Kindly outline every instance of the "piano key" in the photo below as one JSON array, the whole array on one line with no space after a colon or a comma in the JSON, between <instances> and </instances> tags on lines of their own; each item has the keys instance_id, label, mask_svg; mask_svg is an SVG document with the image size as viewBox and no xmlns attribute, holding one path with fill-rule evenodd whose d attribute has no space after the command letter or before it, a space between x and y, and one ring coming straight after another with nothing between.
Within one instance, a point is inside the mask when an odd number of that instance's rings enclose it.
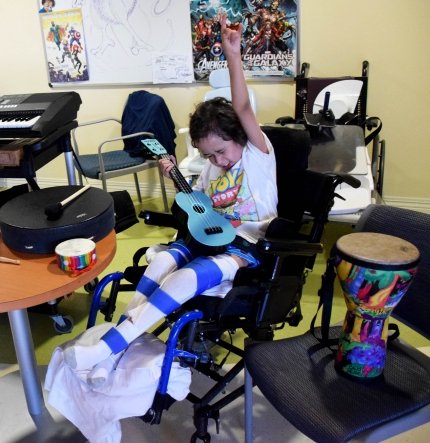
<instances>
[{"instance_id":1,"label":"piano key","mask_svg":"<svg viewBox=\"0 0 430 443\"><path fill-rule=\"evenodd\" d=\"M25 128L28 128L33 126L37 121L40 117L41 116L37 116L35 117L30 117L30 119L26 119L22 120L20 117L16 118L12 118L12 117L5 119L0 120L0 128L3 129Z\"/></svg>"},{"instance_id":2,"label":"piano key","mask_svg":"<svg viewBox=\"0 0 430 443\"><path fill-rule=\"evenodd\" d=\"M30 137L42 137L46 136L54 131L58 128L76 119L81 102L79 94L70 91L68 92L57 92L26 94L6 95L0 97L0 140L9 137L17 138Z\"/></svg>"}]
</instances>

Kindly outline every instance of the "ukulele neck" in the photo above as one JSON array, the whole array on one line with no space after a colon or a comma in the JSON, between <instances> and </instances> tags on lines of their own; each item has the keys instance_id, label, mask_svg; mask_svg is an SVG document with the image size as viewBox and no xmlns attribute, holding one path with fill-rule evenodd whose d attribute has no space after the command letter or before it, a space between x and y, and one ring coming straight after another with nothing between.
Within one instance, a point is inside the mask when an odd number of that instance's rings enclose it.
<instances>
[{"instance_id":1,"label":"ukulele neck","mask_svg":"<svg viewBox=\"0 0 430 443\"><path fill-rule=\"evenodd\" d=\"M190 185L184 177L177 166L175 165L174 165L170 172L170 175L172 179L175 183L179 190L180 191L186 194L190 194L194 192L193 191ZM168 154L163 154L159 156L161 157L159 158L165 158L170 159L170 158Z\"/></svg>"}]
</instances>

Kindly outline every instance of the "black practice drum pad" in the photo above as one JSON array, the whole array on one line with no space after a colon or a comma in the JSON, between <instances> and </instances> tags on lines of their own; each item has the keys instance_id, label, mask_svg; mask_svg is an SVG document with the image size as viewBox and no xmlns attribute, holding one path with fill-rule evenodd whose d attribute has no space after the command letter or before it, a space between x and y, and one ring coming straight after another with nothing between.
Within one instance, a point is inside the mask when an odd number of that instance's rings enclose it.
<instances>
[{"instance_id":1,"label":"black practice drum pad","mask_svg":"<svg viewBox=\"0 0 430 443\"><path fill-rule=\"evenodd\" d=\"M4 243L12 249L18 251L45 254L54 253L56 246L63 241L73 238L87 238L97 242L106 236L114 229L115 219L113 200L109 193L92 187L64 206L58 219L50 221L45 213L45 208L64 200L82 188L81 186L59 186L26 193L11 200L2 206L0 210L0 228Z\"/></svg>"}]
</instances>

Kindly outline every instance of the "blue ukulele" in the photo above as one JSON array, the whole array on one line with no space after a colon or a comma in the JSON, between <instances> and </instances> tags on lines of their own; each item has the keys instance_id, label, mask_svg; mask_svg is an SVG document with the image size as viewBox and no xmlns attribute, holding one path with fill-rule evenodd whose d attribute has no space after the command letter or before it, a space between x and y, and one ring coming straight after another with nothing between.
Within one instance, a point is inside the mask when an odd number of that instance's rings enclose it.
<instances>
[{"instance_id":1,"label":"blue ukulele","mask_svg":"<svg viewBox=\"0 0 430 443\"><path fill-rule=\"evenodd\" d=\"M236 235L235 230L229 221L213 209L211 200L206 194L193 190L175 165L169 174L175 183L180 192L176 194L175 200L178 205L187 215L187 224L188 232L195 241L206 246L217 247L228 245L233 241ZM169 158L169 155L164 147L155 139L145 139L140 141L151 153L160 158Z\"/></svg>"}]
</instances>

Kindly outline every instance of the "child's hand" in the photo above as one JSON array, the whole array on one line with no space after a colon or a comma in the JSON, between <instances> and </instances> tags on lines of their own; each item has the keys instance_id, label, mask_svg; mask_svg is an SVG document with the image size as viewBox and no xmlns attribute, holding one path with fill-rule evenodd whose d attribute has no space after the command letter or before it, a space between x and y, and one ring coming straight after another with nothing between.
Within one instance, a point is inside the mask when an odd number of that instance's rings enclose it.
<instances>
[{"instance_id":1,"label":"child's hand","mask_svg":"<svg viewBox=\"0 0 430 443\"><path fill-rule=\"evenodd\" d=\"M169 178L170 178L170 172L176 164L176 161L174 156L170 156L170 158L163 158L159 160L159 162L161 169L163 175Z\"/></svg>"},{"instance_id":2,"label":"child's hand","mask_svg":"<svg viewBox=\"0 0 430 443\"><path fill-rule=\"evenodd\" d=\"M224 12L220 12L219 17L219 21L221 25L222 46L225 53L227 57L231 55L240 55L241 49L242 23L241 23L233 28L231 27L227 27L227 14Z\"/></svg>"}]
</instances>

